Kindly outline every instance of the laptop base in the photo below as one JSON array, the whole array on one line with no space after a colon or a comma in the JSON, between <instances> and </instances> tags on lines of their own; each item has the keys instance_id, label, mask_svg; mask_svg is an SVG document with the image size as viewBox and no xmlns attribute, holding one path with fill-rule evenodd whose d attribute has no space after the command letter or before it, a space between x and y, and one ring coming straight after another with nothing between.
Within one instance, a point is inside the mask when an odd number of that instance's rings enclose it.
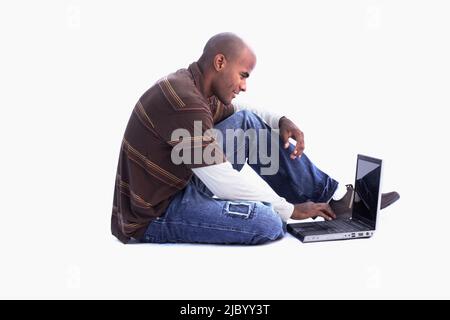
<instances>
[{"instance_id":1,"label":"laptop base","mask_svg":"<svg viewBox=\"0 0 450 320\"><path fill-rule=\"evenodd\" d=\"M322 223L324 227L328 223L325 221L322 222L298 223L287 224L287 231L292 235L301 241L305 243L314 242L329 241L340 240L346 240L358 238L370 238L373 234L375 230L371 230L364 228L360 228L351 231L339 232L334 231L330 233L326 232L326 228L323 230L318 231L317 229ZM307 231L308 226L312 224L316 230Z\"/></svg>"}]
</instances>

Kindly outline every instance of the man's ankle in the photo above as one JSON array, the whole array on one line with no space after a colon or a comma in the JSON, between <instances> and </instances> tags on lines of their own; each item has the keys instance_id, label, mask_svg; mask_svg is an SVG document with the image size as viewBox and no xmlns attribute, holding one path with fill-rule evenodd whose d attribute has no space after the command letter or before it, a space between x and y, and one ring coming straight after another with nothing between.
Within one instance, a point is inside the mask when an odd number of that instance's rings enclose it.
<instances>
[{"instance_id":1,"label":"man's ankle","mask_svg":"<svg viewBox=\"0 0 450 320\"><path fill-rule=\"evenodd\" d=\"M346 195L347 191L347 187L344 185L340 183L339 183L337 188L333 195L329 201L333 200L337 201L340 200Z\"/></svg>"}]
</instances>

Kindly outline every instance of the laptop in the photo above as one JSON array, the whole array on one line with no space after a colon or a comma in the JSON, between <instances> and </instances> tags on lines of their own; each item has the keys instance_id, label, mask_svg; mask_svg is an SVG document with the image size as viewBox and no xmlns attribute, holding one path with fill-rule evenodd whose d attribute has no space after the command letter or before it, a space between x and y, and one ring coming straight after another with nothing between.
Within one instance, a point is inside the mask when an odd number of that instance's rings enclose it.
<instances>
[{"instance_id":1,"label":"laptop","mask_svg":"<svg viewBox=\"0 0 450 320\"><path fill-rule=\"evenodd\" d=\"M343 217L328 221L293 223L287 225L287 231L302 242L314 242L336 240L343 240L361 238L368 238L372 236L376 228L377 218L380 206L381 192L382 160L358 154L357 158L356 173L352 210L351 217Z\"/></svg>"}]
</instances>

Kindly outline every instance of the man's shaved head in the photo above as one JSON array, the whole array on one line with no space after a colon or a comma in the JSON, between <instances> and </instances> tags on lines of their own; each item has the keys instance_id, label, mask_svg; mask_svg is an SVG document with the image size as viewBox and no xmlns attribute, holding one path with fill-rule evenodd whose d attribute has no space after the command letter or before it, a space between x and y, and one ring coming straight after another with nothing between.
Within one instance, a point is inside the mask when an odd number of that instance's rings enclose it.
<instances>
[{"instance_id":1,"label":"man's shaved head","mask_svg":"<svg viewBox=\"0 0 450 320\"><path fill-rule=\"evenodd\" d=\"M246 91L246 79L248 78L256 63L256 56L248 45L239 37L232 33L220 33L209 39L204 48L203 53L198 61L198 65L204 76L204 95L207 97L214 95L218 97L220 101L226 105L231 103L231 100L242 91Z\"/></svg>"},{"instance_id":2,"label":"man's shaved head","mask_svg":"<svg viewBox=\"0 0 450 320\"><path fill-rule=\"evenodd\" d=\"M251 50L247 44L238 36L233 33L226 32L224 33L220 33L216 35L209 39L204 48L203 53L198 62L205 66L205 67L213 61L214 57L218 54L223 54L227 60L231 61L235 61L239 58L241 54L247 50Z\"/></svg>"}]
</instances>

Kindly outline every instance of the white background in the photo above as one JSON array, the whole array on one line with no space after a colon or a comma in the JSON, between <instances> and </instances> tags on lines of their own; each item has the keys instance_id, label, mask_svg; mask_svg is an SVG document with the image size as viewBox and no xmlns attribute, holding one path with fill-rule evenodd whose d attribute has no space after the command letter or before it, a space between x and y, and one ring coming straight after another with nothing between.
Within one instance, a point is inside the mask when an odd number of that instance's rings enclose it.
<instances>
[{"instance_id":1,"label":"white background","mask_svg":"<svg viewBox=\"0 0 450 320\"><path fill-rule=\"evenodd\" d=\"M89 298L208 299L421 298L450 298L448 235L449 224L448 117L450 79L449 6L448 1L229 1L1 1L0 6L0 137L1 144L0 298ZM271 109L288 116L305 132L307 153L318 166L344 183L353 182L356 153L384 158L384 191L398 190L402 200L382 212L378 231L373 239L311 244L303 244L289 235L280 241L259 247L196 245L123 245L110 235L110 217L115 175L121 139L133 106L142 93L159 78L196 60L210 36L223 31L233 31L248 41L257 54L258 62L240 102Z\"/></svg>"}]
</instances>

